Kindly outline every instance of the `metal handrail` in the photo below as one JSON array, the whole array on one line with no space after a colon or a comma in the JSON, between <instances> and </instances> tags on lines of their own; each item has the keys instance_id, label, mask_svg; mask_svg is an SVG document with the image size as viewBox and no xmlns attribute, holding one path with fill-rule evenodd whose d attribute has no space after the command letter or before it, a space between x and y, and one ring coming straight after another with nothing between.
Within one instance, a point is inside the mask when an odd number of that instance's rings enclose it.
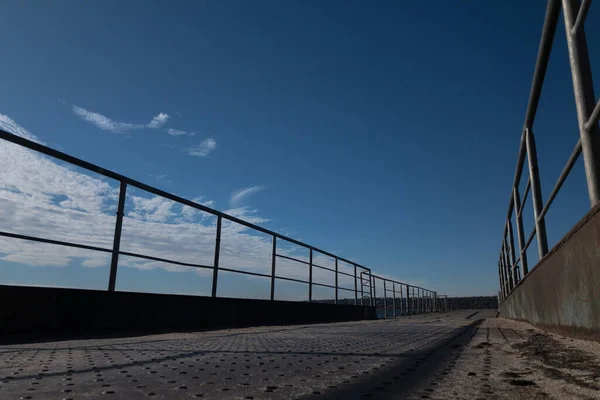
<instances>
[{"instance_id":1,"label":"metal handrail","mask_svg":"<svg viewBox=\"0 0 600 400\"><path fill-rule=\"evenodd\" d=\"M108 291L116 291L116 279L119 255L139 258L187 267L213 269L212 286L212 296L217 297L218 279L219 271L236 273L267 278L271 278L271 300L274 300L275 280L282 280L308 284L309 288L309 301L312 301L312 290L313 286L335 289L335 302L338 303L338 290L350 291L355 293L354 303L358 305L358 269L360 269L361 289L361 305L363 305L364 293L364 288L368 286L370 302L374 306L373 292L375 279L385 279L380 277L374 277L371 273L371 269L357 263L278 233L216 210L145 184L120 174L103 168L41 144L5 131L0 129L0 139L4 140L29 149L74 165L120 182L120 186L114 237L112 249L14 233L0 231L0 236L102 252L112 254ZM122 224L125 208L125 198L128 185L213 215L217 217L214 262L213 266L184 262L127 251L120 250ZM271 236L273 240L272 264L270 274L223 267L219 266L221 232L223 219L239 224ZM276 258L285 259L307 265L309 269L309 280L285 277L278 275L276 269ZM304 260L277 253L277 238L309 250L309 261ZM313 268L323 269L335 273L335 285L326 284L313 281ZM333 258L335 262L335 269L313 263L313 256L314 252ZM354 290L338 285L338 275L347 276L354 279L355 285ZM338 265L339 260L354 267L354 274L349 273L339 270ZM369 275L369 279L362 279L365 274ZM418 288L419 292L427 289ZM404 286L398 281L393 281Z\"/></svg>"},{"instance_id":2,"label":"metal handrail","mask_svg":"<svg viewBox=\"0 0 600 400\"><path fill-rule=\"evenodd\" d=\"M585 0L580 4L578 0L561 0L548 0L546 12L523 129L521 136L517 162L505 224L499 261L500 301L504 300L526 276L529 272L526 251L536 236L540 262L548 253L548 247L545 222L545 216L582 152L591 207L600 203L600 133L597 126L600 115L600 102L596 102L592 83L587 46L583 25L592 0ZM545 203L542 200L540 178L534 134L532 129L552 48L561 7L564 14L567 42L580 130L580 137ZM534 229L525 241L523 230L522 213L530 190L533 205L534 221ZM522 201L518 193L526 156L528 160L529 176ZM512 223L513 210L515 217L519 250L516 256ZM519 264L521 274L517 273Z\"/></svg>"}]
</instances>

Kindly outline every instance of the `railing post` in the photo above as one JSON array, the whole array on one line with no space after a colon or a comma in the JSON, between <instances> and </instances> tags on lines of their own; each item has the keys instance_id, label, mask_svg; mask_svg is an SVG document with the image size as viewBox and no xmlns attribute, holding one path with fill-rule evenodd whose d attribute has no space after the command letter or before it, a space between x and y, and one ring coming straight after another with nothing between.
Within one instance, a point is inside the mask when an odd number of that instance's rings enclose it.
<instances>
[{"instance_id":1,"label":"railing post","mask_svg":"<svg viewBox=\"0 0 600 400\"><path fill-rule=\"evenodd\" d=\"M427 302L426 309L428 313L431 312L431 293L428 289L427 292Z\"/></svg>"},{"instance_id":2,"label":"railing post","mask_svg":"<svg viewBox=\"0 0 600 400\"><path fill-rule=\"evenodd\" d=\"M373 299L373 292L374 292L372 284L372 276L370 268L368 271L369 277L369 285L370 305L372 306L376 306Z\"/></svg>"},{"instance_id":3,"label":"railing post","mask_svg":"<svg viewBox=\"0 0 600 400\"><path fill-rule=\"evenodd\" d=\"M517 258L516 260L515 250L514 246L515 246L513 234L513 229L510 217L507 221L508 237L511 255L511 269L513 280L513 286L516 286L519 282L516 269L516 264Z\"/></svg>"},{"instance_id":4,"label":"railing post","mask_svg":"<svg viewBox=\"0 0 600 400\"><path fill-rule=\"evenodd\" d=\"M120 181L120 189L116 217L111 263L109 275L109 280L108 291L114 292L116 287L116 280L118 264L122 226L126 196L127 185L125 181Z\"/></svg>"},{"instance_id":5,"label":"railing post","mask_svg":"<svg viewBox=\"0 0 600 400\"><path fill-rule=\"evenodd\" d=\"M272 260L271 277L271 281L270 300L274 300L275 288L275 282L276 260L276 245L277 237L273 235L272 240ZM336 304L337 302L337 290L336 292ZM337 279L336 280L336 288L337 286ZM336 278L337 278L337 274L336 273Z\"/></svg>"},{"instance_id":6,"label":"railing post","mask_svg":"<svg viewBox=\"0 0 600 400\"><path fill-rule=\"evenodd\" d=\"M392 281L392 288L393 298L392 302L393 312L393 317L397 317L396 308L396 297L395 286L395 282Z\"/></svg>"},{"instance_id":7,"label":"railing post","mask_svg":"<svg viewBox=\"0 0 600 400\"><path fill-rule=\"evenodd\" d=\"M428 308L429 312L433 312L433 291L429 291L428 294Z\"/></svg>"},{"instance_id":8,"label":"railing post","mask_svg":"<svg viewBox=\"0 0 600 400\"><path fill-rule=\"evenodd\" d=\"M498 264L498 269L499 277L500 289L503 294L505 292L504 277L503 279L502 267L499 259Z\"/></svg>"},{"instance_id":9,"label":"railing post","mask_svg":"<svg viewBox=\"0 0 600 400\"><path fill-rule=\"evenodd\" d=\"M507 297L510 292L510 282L507 273L506 265L503 251L501 254L501 264L503 272L503 277L505 289L505 297L506 295Z\"/></svg>"},{"instance_id":10,"label":"railing post","mask_svg":"<svg viewBox=\"0 0 600 400\"><path fill-rule=\"evenodd\" d=\"M509 247L506 236L504 238L504 253L507 271L510 287L511 291L513 289L515 285L515 281L514 277L512 273L511 266L512 265L510 256Z\"/></svg>"},{"instance_id":11,"label":"railing post","mask_svg":"<svg viewBox=\"0 0 600 400\"><path fill-rule=\"evenodd\" d=\"M404 301L403 297L402 284L400 284L399 292L400 294L400 306L401 316L404 316Z\"/></svg>"},{"instance_id":12,"label":"railing post","mask_svg":"<svg viewBox=\"0 0 600 400\"><path fill-rule=\"evenodd\" d=\"M311 247L309 250L309 302L312 302L312 291L313 273L313 251Z\"/></svg>"},{"instance_id":13,"label":"railing post","mask_svg":"<svg viewBox=\"0 0 600 400\"><path fill-rule=\"evenodd\" d=\"M427 293L427 311L428 313L431 312L431 291L428 290Z\"/></svg>"},{"instance_id":14,"label":"railing post","mask_svg":"<svg viewBox=\"0 0 600 400\"><path fill-rule=\"evenodd\" d=\"M416 314L420 314L420 288L417 287L416 289L415 306L415 312Z\"/></svg>"},{"instance_id":15,"label":"railing post","mask_svg":"<svg viewBox=\"0 0 600 400\"><path fill-rule=\"evenodd\" d=\"M501 255L502 259L502 263L505 276L505 283L507 287L507 293L509 293L512 289L511 285L511 281L509 273L508 266L506 247L506 242L504 238L503 237Z\"/></svg>"},{"instance_id":16,"label":"railing post","mask_svg":"<svg viewBox=\"0 0 600 400\"><path fill-rule=\"evenodd\" d=\"M222 218L220 215L217 217L216 236L215 241L214 262L213 269L212 292L212 297L216 297L217 293L218 277L219 262L220 252L221 230L222 224Z\"/></svg>"},{"instance_id":17,"label":"railing post","mask_svg":"<svg viewBox=\"0 0 600 400\"><path fill-rule=\"evenodd\" d=\"M338 260L336 256L335 261L335 304L338 304ZM356 285L355 287L355 306L356 304Z\"/></svg>"},{"instance_id":18,"label":"railing post","mask_svg":"<svg viewBox=\"0 0 600 400\"><path fill-rule=\"evenodd\" d=\"M361 271L360 276L360 287L361 297L360 305L363 306L364 304L364 279L363 277L364 271ZM356 266L354 266L355 270L355 294L356 292Z\"/></svg>"},{"instance_id":19,"label":"railing post","mask_svg":"<svg viewBox=\"0 0 600 400\"><path fill-rule=\"evenodd\" d=\"M530 128L526 128L526 143L529 165L529 170L531 181L531 191L534 213L539 256L540 260L548 253L548 249L545 223L544 218L540 218L540 214L543 208L543 203L541 193L541 187L539 175L537 155L534 135Z\"/></svg>"},{"instance_id":20,"label":"railing post","mask_svg":"<svg viewBox=\"0 0 600 400\"><path fill-rule=\"evenodd\" d=\"M411 311L410 304L410 285L406 285L406 308L407 314L405 315L410 315Z\"/></svg>"},{"instance_id":21,"label":"railing post","mask_svg":"<svg viewBox=\"0 0 600 400\"><path fill-rule=\"evenodd\" d=\"M590 201L592 207L600 202L600 134L597 122L591 125L587 124L596 103L585 32L582 25L578 30L573 30L580 7L580 2L576 0L562 0L563 9L572 78L581 139L583 158Z\"/></svg>"},{"instance_id":22,"label":"railing post","mask_svg":"<svg viewBox=\"0 0 600 400\"><path fill-rule=\"evenodd\" d=\"M386 283L386 279L383 279L383 293L384 311L384 318L388 319L387 304L387 300L386 293L387 295Z\"/></svg>"},{"instance_id":23,"label":"railing post","mask_svg":"<svg viewBox=\"0 0 600 400\"><path fill-rule=\"evenodd\" d=\"M357 280L357 267L355 263L354 266L354 275L355 299L354 304L357 305L358 303L357 299L358 295ZM363 305L363 299L362 295L363 291L363 285L362 270L361 272L361 305Z\"/></svg>"},{"instance_id":24,"label":"railing post","mask_svg":"<svg viewBox=\"0 0 600 400\"><path fill-rule=\"evenodd\" d=\"M417 292L417 296L415 296L415 287L413 287L412 290L412 304L413 314L418 314L418 289Z\"/></svg>"},{"instance_id":25,"label":"railing post","mask_svg":"<svg viewBox=\"0 0 600 400\"><path fill-rule=\"evenodd\" d=\"M375 276L370 275L371 279L372 279L371 286L372 288L373 304L375 307L375 311L377 311L376 286L376 280Z\"/></svg>"},{"instance_id":26,"label":"railing post","mask_svg":"<svg viewBox=\"0 0 600 400\"><path fill-rule=\"evenodd\" d=\"M515 217L517 228L517 237L519 245L519 250L522 274L521 279L523 279L528 272L527 254L524 248L525 246L525 240L522 217L521 213L519 212L521 208L521 202L519 193L518 188L514 187L513 190Z\"/></svg>"}]
</instances>

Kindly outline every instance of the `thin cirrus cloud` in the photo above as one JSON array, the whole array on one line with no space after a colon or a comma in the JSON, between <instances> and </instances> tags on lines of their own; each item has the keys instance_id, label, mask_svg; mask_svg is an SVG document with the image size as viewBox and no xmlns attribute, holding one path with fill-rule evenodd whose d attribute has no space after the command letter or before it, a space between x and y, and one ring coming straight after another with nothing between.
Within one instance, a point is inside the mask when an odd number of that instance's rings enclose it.
<instances>
[{"instance_id":1,"label":"thin cirrus cloud","mask_svg":"<svg viewBox=\"0 0 600 400\"><path fill-rule=\"evenodd\" d=\"M170 128L165 131L171 136L185 136L183 135L193 136L197 133L193 132L189 132L181 130Z\"/></svg>"},{"instance_id":2,"label":"thin cirrus cloud","mask_svg":"<svg viewBox=\"0 0 600 400\"><path fill-rule=\"evenodd\" d=\"M122 134L137 130L150 129L157 129L163 127L170 117L168 114L162 112L152 118L152 120L146 124L140 124L118 121L112 119L102 114L85 109L76 105L72 105L72 110L79 118L96 126L101 129L115 133ZM207 138L195 146L185 149L190 156L199 157L206 157L216 149L216 141L211 138ZM195 136L197 132L190 132L173 128L165 129L168 135L176 137L179 136Z\"/></svg>"},{"instance_id":3,"label":"thin cirrus cloud","mask_svg":"<svg viewBox=\"0 0 600 400\"><path fill-rule=\"evenodd\" d=\"M245 188L238 190L231 195L230 202L230 207L238 207L243 201L245 199L250 196L266 189L267 188L263 185L254 186Z\"/></svg>"},{"instance_id":4,"label":"thin cirrus cloud","mask_svg":"<svg viewBox=\"0 0 600 400\"><path fill-rule=\"evenodd\" d=\"M216 145L217 145L215 140L211 138L207 138L197 145L193 147L186 149L187 153L191 156L200 157L205 157L209 155L212 151L216 149Z\"/></svg>"},{"instance_id":5,"label":"thin cirrus cloud","mask_svg":"<svg viewBox=\"0 0 600 400\"><path fill-rule=\"evenodd\" d=\"M101 129L115 133L125 133L136 130L147 129L154 129L161 128L166 123L169 118L168 114L162 112L152 118L150 122L146 124L139 124L117 121L114 120L102 114L95 112L73 105L72 108L73 112L81 119L94 125Z\"/></svg>"}]
</instances>

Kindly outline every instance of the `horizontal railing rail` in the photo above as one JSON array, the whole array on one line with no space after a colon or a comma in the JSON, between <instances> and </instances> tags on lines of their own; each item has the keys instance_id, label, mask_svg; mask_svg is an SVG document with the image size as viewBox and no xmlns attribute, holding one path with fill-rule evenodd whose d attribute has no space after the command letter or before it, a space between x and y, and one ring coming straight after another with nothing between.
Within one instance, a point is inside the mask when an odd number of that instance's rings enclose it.
<instances>
[{"instance_id":1,"label":"horizontal railing rail","mask_svg":"<svg viewBox=\"0 0 600 400\"><path fill-rule=\"evenodd\" d=\"M585 0L581 3L577 0L562 0L562 6L560 0L548 0L546 12L523 129L521 136L516 168L504 228L498 264L500 288L499 296L502 302L530 272L527 256L527 250L536 237L540 262L549 253L545 219L546 215L581 154L583 158L590 204L593 207L600 202L600 133L598 129L598 120L600 116L600 101L596 102L593 86L584 25L591 1ZM561 8L563 12L569 53L569 58L579 125L579 138L545 203L542 198L538 161L533 126L552 48ZM523 208L530 192L533 206L534 226L532 231L526 238L523 226ZM527 157L528 177L522 199L520 196L519 188ZM514 228L516 229L517 249ZM513 215L516 227L512 223Z\"/></svg>"},{"instance_id":2,"label":"horizontal railing rail","mask_svg":"<svg viewBox=\"0 0 600 400\"><path fill-rule=\"evenodd\" d=\"M375 283L377 278L406 288L406 299L409 299L409 288L417 289L417 293L432 296L435 292L372 275L370 268L334 254L241 219L148 185L25 138L0 129L0 139L115 180L120 183L112 248L101 247L10 232L0 231L0 236L17 239L63 246L112 254L108 283L108 291L115 291L119 261L119 256L126 256L191 268L209 269L213 271L212 278L211 295L217 298L218 290L219 272L228 272L271 279L270 299L275 300L275 285L277 280L308 284L308 301L313 301L313 287L320 287L335 289L335 304L339 301L338 291L354 292L354 304L358 306L360 293L360 305L376 306ZM121 250L121 234L126 205L126 195L128 187L133 187L155 195L212 215L216 217L216 229L213 265L185 262L129 251ZM220 248L223 220L233 222L272 237L271 274L220 266ZM277 258L299 263L308 266L308 280L282 276L277 273ZM308 251L308 261L277 252L277 241L279 240L298 246ZM335 283L331 284L315 281L313 274L314 268L334 273ZM315 263L313 259L314 253L332 258L336 267L332 268ZM354 288L349 288L339 284L339 276L350 277L354 282ZM339 261L347 264L354 272L339 271ZM416 299L408 312L426 311L426 307L416 307ZM360 277L360 290L357 284Z\"/></svg>"}]
</instances>

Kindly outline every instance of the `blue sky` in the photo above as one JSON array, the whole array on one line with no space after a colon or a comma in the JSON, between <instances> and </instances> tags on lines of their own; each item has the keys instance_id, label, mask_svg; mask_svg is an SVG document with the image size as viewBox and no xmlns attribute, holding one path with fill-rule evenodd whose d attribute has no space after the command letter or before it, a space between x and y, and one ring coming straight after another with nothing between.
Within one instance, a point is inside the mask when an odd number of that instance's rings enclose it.
<instances>
[{"instance_id":1,"label":"blue sky","mask_svg":"<svg viewBox=\"0 0 600 400\"><path fill-rule=\"evenodd\" d=\"M498 252L545 9L545 2L437 2L427 5L417 2L356 1L250 2L86 2L5 2L0 13L0 41L3 51L3 93L0 104L4 127L18 125L50 146L157 187L237 215L358 262L382 274L451 294L480 295L496 294ZM535 125L544 197L548 194L579 137L562 15ZM0 279L8 283L105 288L107 262L78 255L45 265L35 247L25 248L1 239ZM118 271L122 289L205 294L208 277L193 272L169 271L160 266L146 268L134 262ZM581 159L548 214L549 244L555 244L589 208ZM45 168L46 183L54 172L72 200L104 195L105 201L84 211L112 215L115 183L81 182L93 196L66 184L68 171L31 158L35 168ZM182 212L140 193L130 200L131 221L170 224ZM27 198L53 206L82 211L54 193L38 199L41 182L19 189L3 184L4 231L17 227L8 206L19 202L5 193L28 193ZM267 292L268 284L252 281L252 285L231 282L232 294ZM592 8L585 27L589 37L598 37L598 13ZM11 160L24 172L26 157L17 152ZM526 235L533 228L530 202L526 209ZM104 243L111 234L107 221L105 237L87 239ZM248 247L233 247L242 260ZM2 177L20 182L28 175L7 176ZM591 44L592 67L599 56ZM87 220L89 230L101 220ZM57 232L70 232L65 224ZM141 249L156 248L151 242Z\"/></svg>"}]
</instances>

